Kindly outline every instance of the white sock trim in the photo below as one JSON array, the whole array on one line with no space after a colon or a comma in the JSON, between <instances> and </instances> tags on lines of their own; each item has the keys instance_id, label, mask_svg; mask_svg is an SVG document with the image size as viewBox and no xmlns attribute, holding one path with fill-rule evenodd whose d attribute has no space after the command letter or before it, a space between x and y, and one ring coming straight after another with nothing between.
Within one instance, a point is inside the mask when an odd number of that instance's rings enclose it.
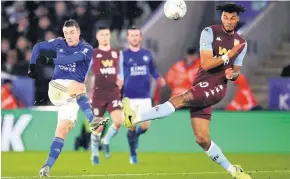
<instances>
[{"instance_id":1,"label":"white sock trim","mask_svg":"<svg viewBox=\"0 0 290 179\"><path fill-rule=\"evenodd\" d=\"M170 107L173 112L175 111L175 108L171 102L168 101L164 103L166 104Z\"/></svg>"}]
</instances>

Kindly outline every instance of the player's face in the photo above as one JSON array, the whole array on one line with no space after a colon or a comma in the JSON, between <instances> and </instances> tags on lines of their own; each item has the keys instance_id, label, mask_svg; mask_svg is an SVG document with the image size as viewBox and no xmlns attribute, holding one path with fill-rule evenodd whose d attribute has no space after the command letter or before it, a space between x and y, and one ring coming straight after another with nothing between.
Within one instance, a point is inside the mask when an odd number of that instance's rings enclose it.
<instances>
[{"instance_id":1,"label":"player's face","mask_svg":"<svg viewBox=\"0 0 290 179\"><path fill-rule=\"evenodd\" d=\"M104 29L100 30L97 32L96 37L98 41L99 45L101 45L105 46L109 45L111 37L110 30L108 29Z\"/></svg>"},{"instance_id":2,"label":"player's face","mask_svg":"<svg viewBox=\"0 0 290 179\"><path fill-rule=\"evenodd\" d=\"M63 27L63 31L65 39L69 46L74 46L78 44L79 43L80 33L80 29L74 26L70 27Z\"/></svg>"},{"instance_id":3,"label":"player's face","mask_svg":"<svg viewBox=\"0 0 290 179\"><path fill-rule=\"evenodd\" d=\"M224 31L230 32L234 31L236 26L237 26L238 20L239 22L239 17L237 13L236 12L232 13L227 12L223 12L222 15L221 19L223 27L226 30Z\"/></svg>"},{"instance_id":4,"label":"player's face","mask_svg":"<svg viewBox=\"0 0 290 179\"><path fill-rule=\"evenodd\" d=\"M127 39L130 45L135 46L139 46L142 40L142 38L141 31L137 29L135 30L128 30Z\"/></svg>"}]
</instances>

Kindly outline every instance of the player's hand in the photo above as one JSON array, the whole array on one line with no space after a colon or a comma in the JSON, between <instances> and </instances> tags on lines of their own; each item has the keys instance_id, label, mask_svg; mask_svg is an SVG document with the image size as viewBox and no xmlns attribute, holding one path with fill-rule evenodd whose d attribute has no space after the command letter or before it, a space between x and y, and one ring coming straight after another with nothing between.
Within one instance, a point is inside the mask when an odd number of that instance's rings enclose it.
<instances>
[{"instance_id":1,"label":"player's hand","mask_svg":"<svg viewBox=\"0 0 290 179\"><path fill-rule=\"evenodd\" d=\"M229 68L225 70L225 75L228 80L232 79L233 71L233 69L231 68Z\"/></svg>"},{"instance_id":2,"label":"player's hand","mask_svg":"<svg viewBox=\"0 0 290 179\"><path fill-rule=\"evenodd\" d=\"M34 64L30 64L29 66L28 75L30 78L35 79L37 75L36 72L36 65Z\"/></svg>"},{"instance_id":3,"label":"player's hand","mask_svg":"<svg viewBox=\"0 0 290 179\"><path fill-rule=\"evenodd\" d=\"M157 82L160 87L164 87L166 85L166 81L165 80L163 77L159 77L157 81Z\"/></svg>"},{"instance_id":4,"label":"player's hand","mask_svg":"<svg viewBox=\"0 0 290 179\"><path fill-rule=\"evenodd\" d=\"M241 43L243 44L239 44L233 47L229 53L227 54L229 58L231 58L235 56L239 53L240 53L240 49L244 47L245 45L245 43Z\"/></svg>"},{"instance_id":5,"label":"player's hand","mask_svg":"<svg viewBox=\"0 0 290 179\"><path fill-rule=\"evenodd\" d=\"M124 81L118 76L117 75L117 79L116 83L119 89L122 89Z\"/></svg>"}]
</instances>

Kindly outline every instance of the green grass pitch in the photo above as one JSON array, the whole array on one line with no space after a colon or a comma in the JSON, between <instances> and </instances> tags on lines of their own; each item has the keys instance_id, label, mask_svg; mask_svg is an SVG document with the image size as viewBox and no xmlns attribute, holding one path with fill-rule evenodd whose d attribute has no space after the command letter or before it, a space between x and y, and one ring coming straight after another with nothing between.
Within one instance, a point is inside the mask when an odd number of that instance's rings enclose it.
<instances>
[{"instance_id":1,"label":"green grass pitch","mask_svg":"<svg viewBox=\"0 0 290 179\"><path fill-rule=\"evenodd\" d=\"M213 162L203 153L139 153L139 165L129 165L128 153L112 153L111 159L106 159L101 155L101 165L92 166L90 160L90 154L87 152L63 152L53 168L51 172L51 177L55 179L61 179L65 178L72 179L87 179L91 178L106 179L231 179L231 177L218 165ZM233 164L240 164L246 171L250 173L253 179L290 179L290 153L280 154L225 154ZM2 163L1 167L2 171L2 178L6 179L11 178L38 178L38 172L47 157L47 152L25 152L21 153L11 152L2 152Z\"/></svg>"}]
</instances>

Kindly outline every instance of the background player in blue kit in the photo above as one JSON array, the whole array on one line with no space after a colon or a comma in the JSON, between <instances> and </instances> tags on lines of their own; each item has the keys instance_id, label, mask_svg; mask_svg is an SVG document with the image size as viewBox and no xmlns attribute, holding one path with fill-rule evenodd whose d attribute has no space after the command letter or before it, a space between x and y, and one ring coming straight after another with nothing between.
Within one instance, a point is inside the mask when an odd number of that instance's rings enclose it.
<instances>
[{"instance_id":1,"label":"background player in blue kit","mask_svg":"<svg viewBox=\"0 0 290 179\"><path fill-rule=\"evenodd\" d=\"M51 82L49 84L49 89L48 94L51 101L55 106L58 106L58 124L56 130L55 137L51 146L49 155L47 161L41 169L39 174L42 178L48 176L51 168L59 156L62 150L64 144L64 140L69 130L73 127L76 120L79 107L80 107L87 117L90 123L91 130L95 130L100 126L105 124L108 120L108 118L96 117L93 113L87 96L86 95L86 89L84 84L85 76L86 76L92 59L93 51L93 47L85 41L80 38L80 28L78 24L75 20L69 20L64 23L63 30L65 39L61 38L53 39L46 42L41 42L35 45L33 49L28 73L28 77L35 78L37 74L36 63L40 53L43 50L51 50L57 52L57 57L54 59L47 59L47 62L53 62L55 66Z\"/></svg>"},{"instance_id":2,"label":"background player in blue kit","mask_svg":"<svg viewBox=\"0 0 290 179\"><path fill-rule=\"evenodd\" d=\"M127 30L127 37L129 44L129 49L123 51L123 64L124 80L123 97L127 97L131 99L131 107L141 112L146 112L152 108L152 104L150 92L151 86L151 76L156 79L160 86L165 86L165 81L163 77L161 77L154 63L152 55L150 51L143 48L141 48L142 34L140 29L133 27ZM130 128L127 135L128 141L130 148L130 163L134 164L138 163L136 150L138 146L138 140L140 135L145 133L148 129L150 124L149 121L144 121L137 129L134 127Z\"/></svg>"},{"instance_id":3,"label":"background player in blue kit","mask_svg":"<svg viewBox=\"0 0 290 179\"><path fill-rule=\"evenodd\" d=\"M181 94L173 97L166 102L151 109L148 112L138 113L130 106L131 101L127 98L123 98L123 108L125 116L125 126L132 127L136 124L149 120L158 119L165 117L173 113L177 109L183 107L189 107L192 125L192 128L196 137L196 141L209 157L215 162L225 169L234 179L251 179L250 175L246 174L239 165L232 165L225 156L217 144L214 143L211 139L209 129L212 109L211 106L221 101L226 93L228 79L229 80L235 81L239 75L243 60L247 50L247 43L240 35L235 32L235 28L239 20L239 13L246 11L243 6L232 3L221 5L216 8L221 11L221 16L222 24L207 27L202 31L200 39L200 48L201 64L193 84L192 88Z\"/></svg>"}]
</instances>

